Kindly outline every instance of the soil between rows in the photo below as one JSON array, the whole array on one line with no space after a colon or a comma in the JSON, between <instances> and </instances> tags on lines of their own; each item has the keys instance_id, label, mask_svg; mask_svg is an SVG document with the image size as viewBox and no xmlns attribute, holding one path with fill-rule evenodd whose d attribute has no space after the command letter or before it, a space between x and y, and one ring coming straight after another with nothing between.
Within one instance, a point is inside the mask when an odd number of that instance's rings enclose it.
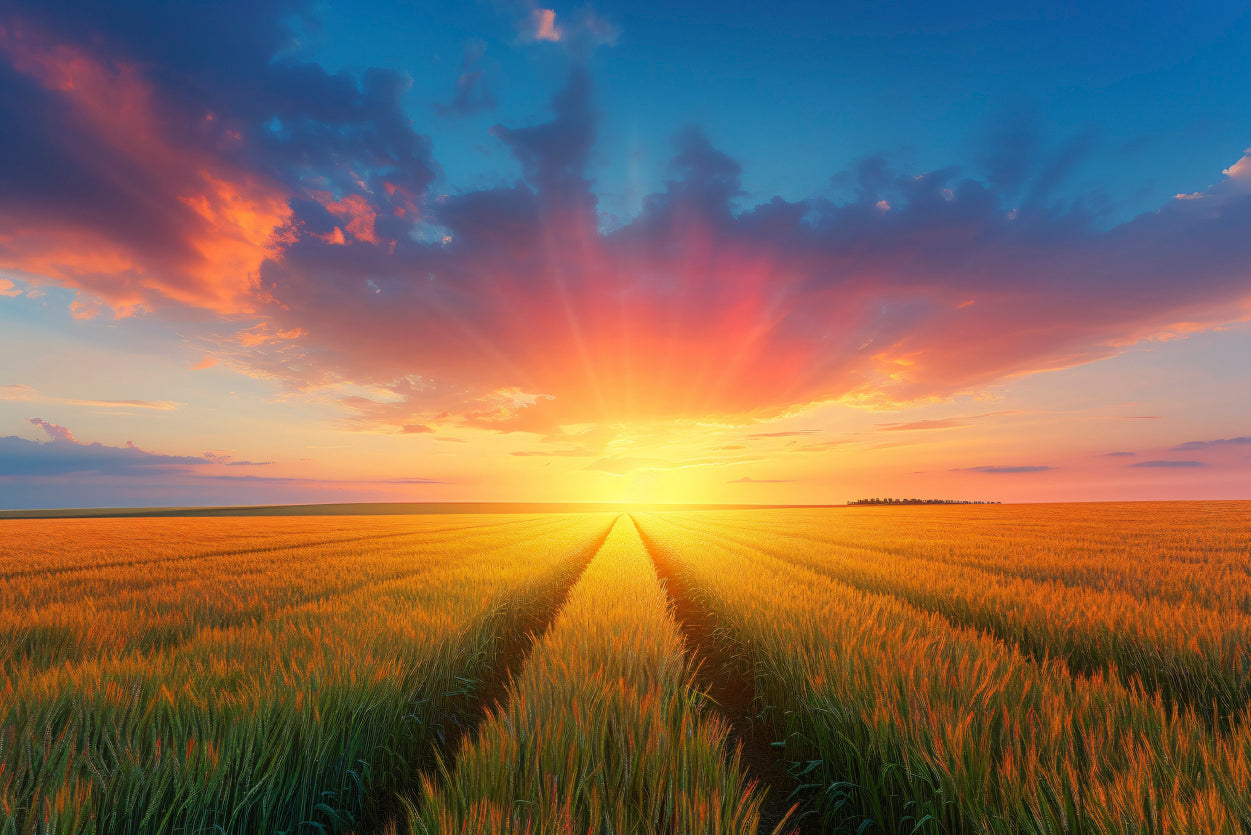
<instances>
[{"instance_id":1,"label":"soil between rows","mask_svg":"<svg viewBox=\"0 0 1251 835\"><path fill-rule=\"evenodd\" d=\"M748 775L759 780L760 789L767 790L761 808L760 835L772 832L785 821L783 831L789 835L806 835L820 832L819 817L803 814L802 804L790 799L796 784L789 772L781 748L773 745L775 732L755 715L755 683L751 676L744 672L740 660L729 655L715 634L716 624L710 613L695 600L663 549L658 548L631 516L632 521L666 589L690 653L697 666L697 684L715 703L718 711L729 724L729 740L741 750L741 762Z\"/></svg>"},{"instance_id":2,"label":"soil between rows","mask_svg":"<svg viewBox=\"0 0 1251 835\"><path fill-rule=\"evenodd\" d=\"M436 744L428 763L423 764L422 771L429 772L436 768L436 757L442 760L450 771L454 771L456 758L464 739L471 737L486 718L490 709L500 707L509 695L509 686L516 675L524 666L536 642L549 630L557 615L563 608L570 592L604 544L616 523L615 518L585 553L579 564L565 579L557 592L508 628L500 637L495 648L492 661L484 672L472 695L456 716L449 717L443 736ZM365 832L388 833L395 831L394 826L401 813L396 791L392 791L380 801L375 823L364 827Z\"/></svg>"}]
</instances>

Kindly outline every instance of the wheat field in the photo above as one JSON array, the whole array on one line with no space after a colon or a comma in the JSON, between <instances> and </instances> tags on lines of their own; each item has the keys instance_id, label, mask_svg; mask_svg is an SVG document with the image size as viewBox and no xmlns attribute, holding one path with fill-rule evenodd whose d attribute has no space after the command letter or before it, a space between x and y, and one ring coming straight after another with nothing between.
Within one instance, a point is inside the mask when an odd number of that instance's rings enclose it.
<instances>
[{"instance_id":1,"label":"wheat field","mask_svg":"<svg viewBox=\"0 0 1251 835\"><path fill-rule=\"evenodd\" d=\"M0 833L787 833L1128 833L1251 832L1251 503L1126 504L823 508L552 514L13 520L0 521Z\"/></svg>"}]
</instances>

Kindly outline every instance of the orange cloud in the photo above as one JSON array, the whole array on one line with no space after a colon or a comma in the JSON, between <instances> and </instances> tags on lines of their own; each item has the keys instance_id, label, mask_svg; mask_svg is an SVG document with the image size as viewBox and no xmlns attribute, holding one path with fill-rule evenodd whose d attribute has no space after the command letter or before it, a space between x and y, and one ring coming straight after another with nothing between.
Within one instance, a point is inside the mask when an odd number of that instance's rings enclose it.
<instances>
[{"instance_id":1,"label":"orange cloud","mask_svg":"<svg viewBox=\"0 0 1251 835\"><path fill-rule=\"evenodd\" d=\"M375 223L377 214L373 207L360 194L351 194L338 201L328 200L323 204L332 215L346 220L345 230L359 241L375 244L380 242L375 233ZM344 241L343 232L337 226L334 233L338 238L332 242L342 244ZM387 193L394 195L395 191L393 186Z\"/></svg>"},{"instance_id":2,"label":"orange cloud","mask_svg":"<svg viewBox=\"0 0 1251 835\"><path fill-rule=\"evenodd\" d=\"M0 268L18 271L34 281L53 280L104 301L120 316L173 301L227 313L249 309L262 262L277 256L292 239L289 226L293 217L284 188L241 169L210 149L190 142L163 116L155 92L137 65L107 60L78 47L55 43L40 32L20 26L0 27L0 56L52 96L71 130L91 138L92 148L72 148L73 136L61 137L66 146L59 149L79 167L80 190L108 189L119 205L43 206L10 202L0 195L0 223L7 231L0 243ZM89 307L80 307L76 313L91 315Z\"/></svg>"}]
</instances>

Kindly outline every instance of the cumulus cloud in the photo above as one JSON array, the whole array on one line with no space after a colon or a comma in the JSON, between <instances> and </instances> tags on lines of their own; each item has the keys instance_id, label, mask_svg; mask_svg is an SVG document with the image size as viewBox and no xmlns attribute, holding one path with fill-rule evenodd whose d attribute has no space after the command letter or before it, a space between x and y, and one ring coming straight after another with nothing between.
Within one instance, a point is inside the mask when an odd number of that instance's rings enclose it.
<instances>
[{"instance_id":1,"label":"cumulus cloud","mask_svg":"<svg viewBox=\"0 0 1251 835\"><path fill-rule=\"evenodd\" d=\"M1055 186L1084 151L1081 136L1053 151L1037 140L1028 118L1007 119L981 171L900 169L883 157L868 158L840 179L850 197L747 201L740 164L694 128L678 134L665 186L644 199L638 216L605 229L588 170L598 122L590 74L577 65L541 124L496 126L491 135L521 166L518 182L439 195L427 193L437 165L400 104L408 79L387 69L333 74L297 58L288 21L305 7L265 2L220 8L148 6L134 17L71 0L52 0L0 25L0 165L0 267L79 289L119 311L189 305L257 322L213 345L213 355L232 366L299 391L353 390L342 402L353 426L391 432L418 425L559 435L566 426L716 419L745 425L832 400L889 407L971 391L1011 376L1076 365L1115 355L1140 340L1188 333L1250 317L1251 163L1242 157L1212 186L1119 225L1054 199ZM570 40L577 23L553 15L533 18L533 33ZM123 17L143 22L123 32L112 23Z\"/></svg>"},{"instance_id":2,"label":"cumulus cloud","mask_svg":"<svg viewBox=\"0 0 1251 835\"><path fill-rule=\"evenodd\" d=\"M135 475L205 464L205 458L162 455L145 451L129 443L124 447L109 446L98 443L80 443L68 428L37 418L32 418L27 421L48 435L49 442L41 443L14 436L0 437L0 476L53 476L77 473L90 473L117 476Z\"/></svg>"}]
</instances>

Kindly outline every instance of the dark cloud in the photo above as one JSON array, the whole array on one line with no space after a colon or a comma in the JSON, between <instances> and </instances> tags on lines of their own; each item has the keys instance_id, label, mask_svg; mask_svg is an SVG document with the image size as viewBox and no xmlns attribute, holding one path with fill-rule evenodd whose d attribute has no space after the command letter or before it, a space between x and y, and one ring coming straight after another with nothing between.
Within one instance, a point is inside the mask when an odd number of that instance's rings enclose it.
<instances>
[{"instance_id":1,"label":"dark cloud","mask_svg":"<svg viewBox=\"0 0 1251 835\"><path fill-rule=\"evenodd\" d=\"M1207 466L1203 462L1191 460L1149 460L1132 463L1129 467L1140 468L1195 468Z\"/></svg>"},{"instance_id":2,"label":"dark cloud","mask_svg":"<svg viewBox=\"0 0 1251 835\"><path fill-rule=\"evenodd\" d=\"M1056 469L1050 466L1036 465L1015 465L1013 466L981 466L968 468L964 468L964 471L975 472L989 474L1020 474L1042 472Z\"/></svg>"},{"instance_id":3,"label":"dark cloud","mask_svg":"<svg viewBox=\"0 0 1251 835\"><path fill-rule=\"evenodd\" d=\"M1114 452L1111 452L1104 454L1104 457L1132 457L1136 455L1136 452L1126 451L1118 451Z\"/></svg>"}]
</instances>

